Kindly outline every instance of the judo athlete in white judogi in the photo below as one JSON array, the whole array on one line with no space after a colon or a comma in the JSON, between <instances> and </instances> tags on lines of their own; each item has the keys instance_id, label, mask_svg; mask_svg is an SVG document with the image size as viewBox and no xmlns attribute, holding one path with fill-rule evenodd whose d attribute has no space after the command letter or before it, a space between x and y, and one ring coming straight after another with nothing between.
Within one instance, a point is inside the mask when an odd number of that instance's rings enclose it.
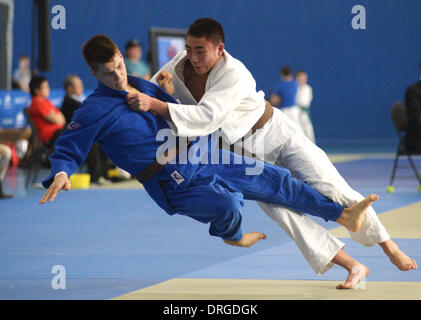
<instances>
[{"instance_id":1,"label":"judo athlete in white judogi","mask_svg":"<svg viewBox=\"0 0 421 320\"><path fill-rule=\"evenodd\" d=\"M241 138L254 140L254 146L264 146L264 161L283 166L290 170L297 179L304 181L327 197L344 205L348 206L363 199L362 195L351 188L341 176L323 151L306 138L302 131L279 110L273 108L265 102L263 91L256 92L256 84L254 78L243 64L228 53L224 48L225 39L222 28L219 23L211 19L204 18L198 20L190 26L186 40L186 51L181 52L163 67L152 79L176 97L181 104L165 103L154 107L141 97L133 98L132 108L138 110L152 110L172 121L172 129L178 136L203 136L215 131L219 128L224 139L228 144L242 144ZM344 266L352 277L349 265L343 265L342 255L345 244L306 215L275 205L259 203L265 212L280 225L295 242L308 262L317 274L322 274L332 267L334 263ZM363 226L358 232L350 232L352 239L366 246L380 245L393 264L403 271L417 268L416 262L401 251L379 220L373 208L369 207ZM261 129L252 137L252 129Z\"/></svg>"}]
</instances>

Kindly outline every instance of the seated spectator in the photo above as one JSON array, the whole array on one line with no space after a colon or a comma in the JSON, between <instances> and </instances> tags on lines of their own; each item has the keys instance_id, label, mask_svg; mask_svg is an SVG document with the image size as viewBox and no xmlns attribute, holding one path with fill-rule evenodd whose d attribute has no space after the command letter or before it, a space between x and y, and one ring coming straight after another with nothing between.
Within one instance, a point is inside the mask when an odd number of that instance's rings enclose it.
<instances>
[{"instance_id":1,"label":"seated spectator","mask_svg":"<svg viewBox=\"0 0 421 320\"><path fill-rule=\"evenodd\" d=\"M126 54L125 63L128 74L145 79L146 80L150 80L151 76L150 75L150 70L147 64L141 60L142 56L142 48L140 43L135 39L131 39L133 40L128 41L126 45L126 49L125 54Z\"/></svg>"},{"instance_id":2,"label":"seated spectator","mask_svg":"<svg viewBox=\"0 0 421 320\"><path fill-rule=\"evenodd\" d=\"M81 104L83 99L83 92L84 88L82 80L76 75L68 75L64 82L64 87L66 94L63 100L61 110L66 120L66 122L68 125L71 121L73 113Z\"/></svg>"},{"instance_id":3,"label":"seated spectator","mask_svg":"<svg viewBox=\"0 0 421 320\"><path fill-rule=\"evenodd\" d=\"M6 173L10 159L11 159L11 152L10 148L6 145L2 144L0 144L0 199L10 198L14 197L13 196L9 194L5 194L3 191L2 183Z\"/></svg>"},{"instance_id":4,"label":"seated spectator","mask_svg":"<svg viewBox=\"0 0 421 320\"><path fill-rule=\"evenodd\" d=\"M421 76L418 81L407 89L405 95L405 100L406 110L408 118L408 126L407 133L405 138L408 149L412 152L421 152ZM421 74L421 63L419 68L420 76Z\"/></svg>"},{"instance_id":5,"label":"seated spectator","mask_svg":"<svg viewBox=\"0 0 421 320\"><path fill-rule=\"evenodd\" d=\"M292 74L291 67L286 66L281 69L281 79L275 86L269 99L272 105L280 109L292 120L300 126L299 116L300 112L299 108L296 104L296 97L298 89L298 83L294 79Z\"/></svg>"},{"instance_id":6,"label":"seated spectator","mask_svg":"<svg viewBox=\"0 0 421 320\"><path fill-rule=\"evenodd\" d=\"M45 77L36 76L31 79L29 87L32 98L32 101L29 109L29 113L38 132L41 142L47 146L52 152L54 144L57 139L65 130L65 118L58 108L53 105L48 99L50 93L50 89L48 81Z\"/></svg>"},{"instance_id":7,"label":"seated spectator","mask_svg":"<svg viewBox=\"0 0 421 320\"><path fill-rule=\"evenodd\" d=\"M18 69L16 69L13 75L13 79L17 84L19 88L25 92L29 93L30 89L29 88L29 83L31 79L32 75L32 73L30 69L30 60L28 56L24 55L20 57L19 61L19 65Z\"/></svg>"}]
</instances>

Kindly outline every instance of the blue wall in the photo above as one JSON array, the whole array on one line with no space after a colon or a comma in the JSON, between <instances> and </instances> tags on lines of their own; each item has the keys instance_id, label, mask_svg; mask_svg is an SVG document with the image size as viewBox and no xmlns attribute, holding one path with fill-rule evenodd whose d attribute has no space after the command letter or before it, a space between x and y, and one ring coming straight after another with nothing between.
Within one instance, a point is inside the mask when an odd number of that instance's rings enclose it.
<instances>
[{"instance_id":1,"label":"blue wall","mask_svg":"<svg viewBox=\"0 0 421 320\"><path fill-rule=\"evenodd\" d=\"M50 5L62 4L67 10L67 30L52 30L52 70L47 73L53 87L60 87L66 74L70 72L79 74L88 88L94 87L95 83L80 53L81 44L96 33L105 33L115 40L122 50L128 38L137 37L148 49L148 30L150 26L181 28L185 29L197 18L207 16L215 18L223 24L227 37L226 48L233 56L243 61L255 77L259 88L267 94L278 79L280 66L288 63L294 69L306 69L309 73L309 82L313 88L315 97L312 106L312 114L318 141L338 141L344 143L356 140L364 140L368 143L395 142L395 134L390 117L390 107L395 101L403 98L406 87L419 78L418 67L421 60L421 1L415 0L366 0L362 1L334 0L180 0L176 1L164 0L88 0L51 0ZM15 0L14 50L14 69L20 54L30 54L31 0ZM367 22L366 30L354 30L351 26L352 15L351 9L355 4L365 5Z\"/></svg>"}]
</instances>

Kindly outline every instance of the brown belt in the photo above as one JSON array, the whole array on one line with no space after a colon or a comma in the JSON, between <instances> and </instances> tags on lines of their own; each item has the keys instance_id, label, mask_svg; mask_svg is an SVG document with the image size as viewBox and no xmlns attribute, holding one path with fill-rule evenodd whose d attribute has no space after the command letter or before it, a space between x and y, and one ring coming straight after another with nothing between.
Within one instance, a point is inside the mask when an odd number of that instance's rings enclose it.
<instances>
[{"instance_id":1,"label":"brown belt","mask_svg":"<svg viewBox=\"0 0 421 320\"><path fill-rule=\"evenodd\" d=\"M263 114L260 118L251 129L253 134L254 134L256 130L262 128L267 121L272 117L273 113L273 106L269 103L271 102L266 101L265 110Z\"/></svg>"},{"instance_id":2,"label":"brown belt","mask_svg":"<svg viewBox=\"0 0 421 320\"><path fill-rule=\"evenodd\" d=\"M176 146L164 153L167 158L169 153L170 155L166 162L158 159L156 160L146 168L138 174L137 173L136 177L141 183L145 183L158 173L167 163L176 157L176 155L180 153L178 146L178 138ZM267 101L266 102L265 111L258 121L254 125L251 129L253 134L258 129L262 128L267 121L272 117L273 113L273 108L271 104ZM187 144L187 148L190 146L191 142L190 140ZM231 151L235 150L234 149L233 145L231 145ZM242 152L243 155L246 154L244 150Z\"/></svg>"},{"instance_id":3,"label":"brown belt","mask_svg":"<svg viewBox=\"0 0 421 320\"><path fill-rule=\"evenodd\" d=\"M142 183L145 183L158 173L165 165L160 164L159 162L155 161L150 165L138 174L136 176L137 180Z\"/></svg>"},{"instance_id":4,"label":"brown belt","mask_svg":"<svg viewBox=\"0 0 421 320\"><path fill-rule=\"evenodd\" d=\"M170 149L164 153L164 155L167 159L166 160L162 159L158 159L156 160L142 171L136 175L137 180L143 183L147 182L149 180L165 167L165 165L173 159L179 154L181 150L180 151L178 140L180 139L177 139L177 141L176 146ZM191 144L193 142L189 141L188 140L186 147L183 151L187 149Z\"/></svg>"},{"instance_id":5,"label":"brown belt","mask_svg":"<svg viewBox=\"0 0 421 320\"><path fill-rule=\"evenodd\" d=\"M270 102L266 101L265 109L263 114L259 119L253 126L251 129L253 135L258 129L261 129L272 116L274 111L273 112L273 107L270 103ZM252 157L255 156L243 148L242 149L240 154L244 156ZM219 142L219 147L222 148L223 142L222 137L220 137ZM234 144L233 144L229 146L231 152L235 152ZM244 143L244 138L243 136L240 140Z\"/></svg>"}]
</instances>

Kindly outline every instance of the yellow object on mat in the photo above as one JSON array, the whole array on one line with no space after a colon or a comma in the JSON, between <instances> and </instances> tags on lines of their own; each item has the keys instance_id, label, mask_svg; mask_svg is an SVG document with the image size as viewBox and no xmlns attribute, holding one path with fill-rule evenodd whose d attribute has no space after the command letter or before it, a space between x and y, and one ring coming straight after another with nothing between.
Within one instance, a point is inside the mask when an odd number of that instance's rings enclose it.
<instances>
[{"instance_id":1,"label":"yellow object on mat","mask_svg":"<svg viewBox=\"0 0 421 320\"><path fill-rule=\"evenodd\" d=\"M72 189L88 189L90 186L90 174L85 173L83 174L74 174L70 176L70 180L72 185Z\"/></svg>"},{"instance_id":2,"label":"yellow object on mat","mask_svg":"<svg viewBox=\"0 0 421 320\"><path fill-rule=\"evenodd\" d=\"M117 168L113 169L108 169L107 172L107 177L109 178L120 177L120 174Z\"/></svg>"}]
</instances>

